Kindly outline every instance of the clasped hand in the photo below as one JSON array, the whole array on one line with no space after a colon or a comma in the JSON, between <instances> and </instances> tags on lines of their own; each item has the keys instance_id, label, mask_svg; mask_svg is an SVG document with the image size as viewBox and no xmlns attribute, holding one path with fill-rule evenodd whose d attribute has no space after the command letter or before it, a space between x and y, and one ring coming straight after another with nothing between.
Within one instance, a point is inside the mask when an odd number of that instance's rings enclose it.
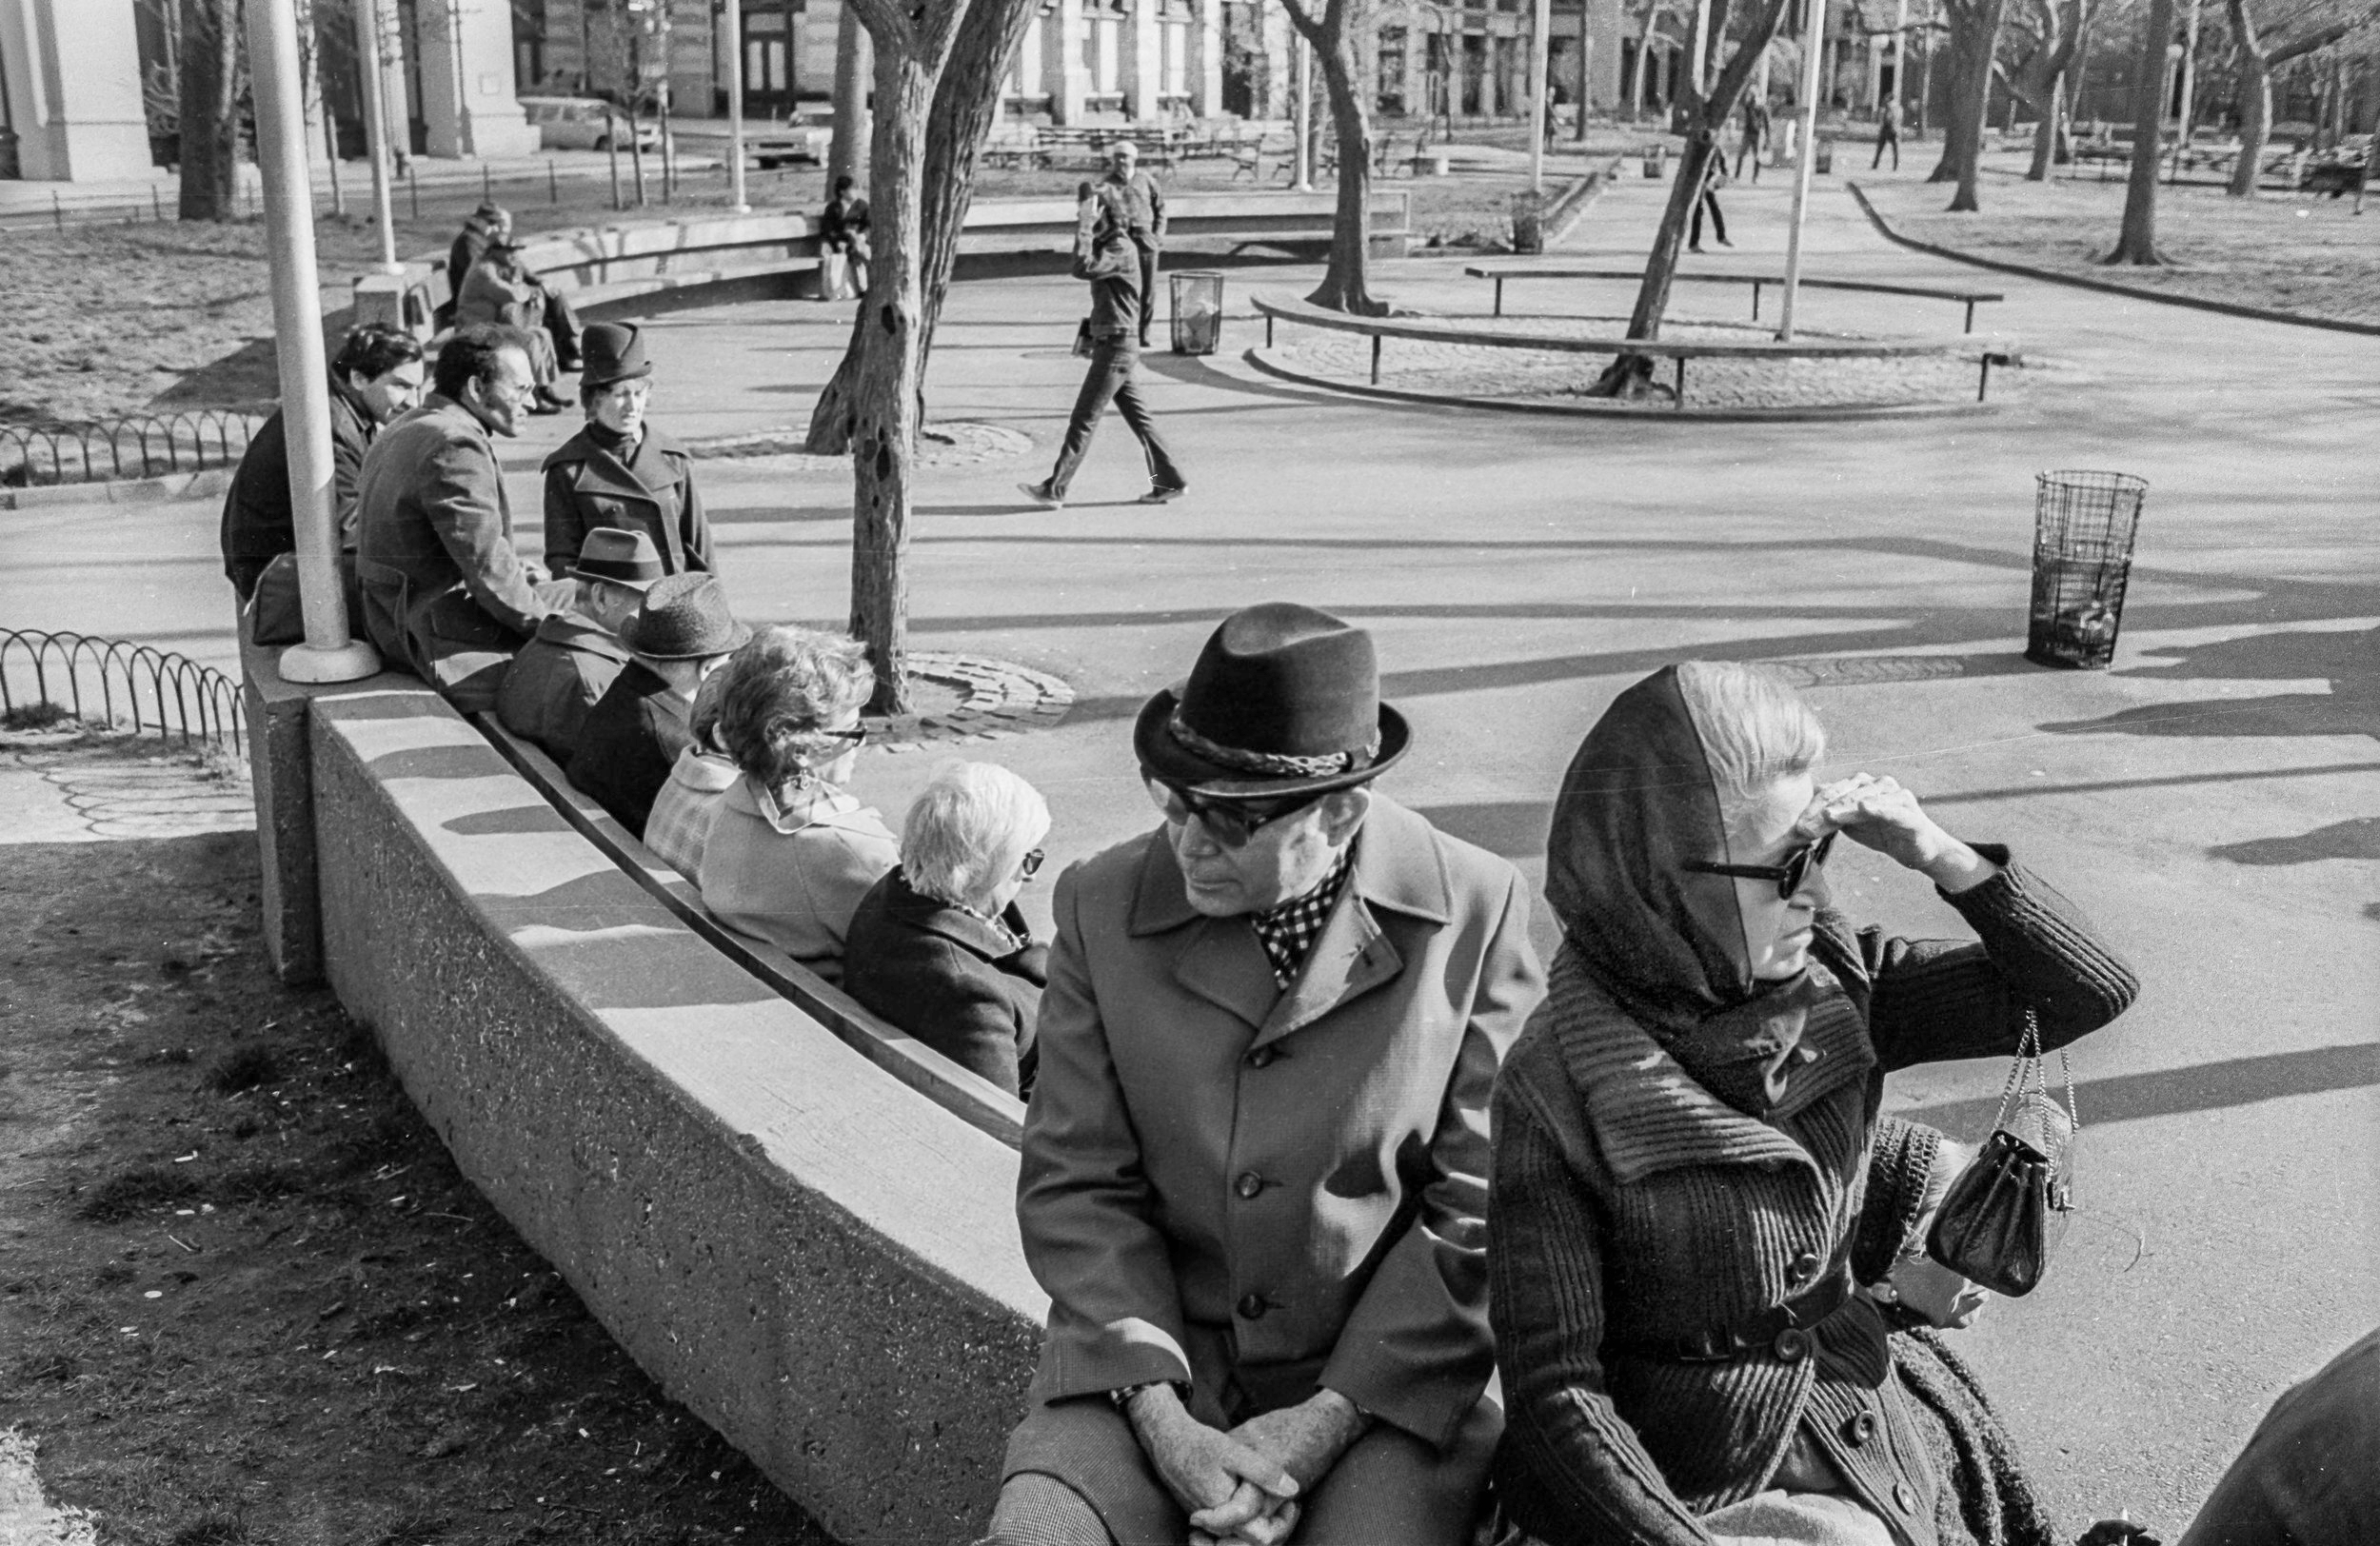
<instances>
[{"instance_id":1,"label":"clasped hand","mask_svg":"<svg viewBox=\"0 0 2380 1546\"><path fill-rule=\"evenodd\" d=\"M1242 1542L1249 1546L1278 1546L1294 1532L1301 1510L1298 1497L1326 1473L1366 1424L1351 1401L1325 1390L1305 1402L1257 1417L1225 1434L1192 1417L1170 1387L1158 1386L1138 1397L1130 1415L1135 1432L1161 1479L1190 1515L1192 1546Z\"/></svg>"},{"instance_id":2,"label":"clasped hand","mask_svg":"<svg viewBox=\"0 0 2380 1546\"><path fill-rule=\"evenodd\" d=\"M1795 823L1795 834L1812 842L1836 831L1934 881L1944 891L1957 893L1990 879L1997 867L1943 829L1922 809L1914 793L1891 778L1860 773L1821 785Z\"/></svg>"}]
</instances>

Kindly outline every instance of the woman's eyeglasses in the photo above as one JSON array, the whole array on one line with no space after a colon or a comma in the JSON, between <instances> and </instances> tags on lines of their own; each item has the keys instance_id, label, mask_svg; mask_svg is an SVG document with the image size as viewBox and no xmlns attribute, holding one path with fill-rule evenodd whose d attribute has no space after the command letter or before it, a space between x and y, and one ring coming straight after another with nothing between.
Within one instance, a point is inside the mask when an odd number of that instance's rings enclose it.
<instances>
[{"instance_id":1,"label":"woman's eyeglasses","mask_svg":"<svg viewBox=\"0 0 2380 1546\"><path fill-rule=\"evenodd\" d=\"M1789 900L1801 890L1811 872L1824 864L1838 833L1830 832L1817 842L1794 850L1777 865L1738 865L1698 861L1685 862L1681 867L1690 872L1773 882L1776 883L1780 900Z\"/></svg>"},{"instance_id":2,"label":"woman's eyeglasses","mask_svg":"<svg viewBox=\"0 0 2380 1546\"><path fill-rule=\"evenodd\" d=\"M1036 847L1022 855L1019 867L1021 878L1027 881L1032 880L1041 868L1045 859L1044 851Z\"/></svg>"},{"instance_id":3,"label":"woman's eyeglasses","mask_svg":"<svg viewBox=\"0 0 2380 1546\"><path fill-rule=\"evenodd\" d=\"M1218 844L1233 851L1245 846L1261 828L1308 808L1322 797L1317 794L1277 803L1261 802L1213 801L1198 797L1155 779L1145 781L1152 798L1169 823L1184 824L1195 816Z\"/></svg>"},{"instance_id":4,"label":"woman's eyeglasses","mask_svg":"<svg viewBox=\"0 0 2380 1546\"><path fill-rule=\"evenodd\" d=\"M845 742L854 750L867 742L871 733L868 727L863 724L848 729L814 729L803 733L809 735Z\"/></svg>"}]
</instances>

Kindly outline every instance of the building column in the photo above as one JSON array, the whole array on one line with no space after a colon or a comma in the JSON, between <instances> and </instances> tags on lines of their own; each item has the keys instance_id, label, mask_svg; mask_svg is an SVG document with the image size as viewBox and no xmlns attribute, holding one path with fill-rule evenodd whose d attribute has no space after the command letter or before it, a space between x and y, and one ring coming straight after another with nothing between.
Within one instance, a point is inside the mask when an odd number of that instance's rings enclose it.
<instances>
[{"instance_id":1,"label":"building column","mask_svg":"<svg viewBox=\"0 0 2380 1546\"><path fill-rule=\"evenodd\" d=\"M150 177L152 163L142 99L140 63L132 0L0 0L0 58L22 177L29 180L86 182Z\"/></svg>"},{"instance_id":2,"label":"building column","mask_svg":"<svg viewBox=\"0 0 2380 1546\"><path fill-rule=\"evenodd\" d=\"M1037 12L1027 23L1023 39L1019 50L1013 79L1017 93L1029 101L1044 93L1044 17Z\"/></svg>"},{"instance_id":3,"label":"building column","mask_svg":"<svg viewBox=\"0 0 2380 1546\"><path fill-rule=\"evenodd\" d=\"M1087 27L1080 0L1058 0L1051 16L1044 24L1043 85L1050 96L1050 111L1053 123L1061 126L1079 125L1083 117L1086 87L1082 52Z\"/></svg>"},{"instance_id":4,"label":"building column","mask_svg":"<svg viewBox=\"0 0 2380 1546\"><path fill-rule=\"evenodd\" d=\"M1222 116L1223 46L1222 0L1196 0L1196 14L1193 26L1194 50L1188 83L1192 95L1193 115L1203 120Z\"/></svg>"},{"instance_id":5,"label":"building column","mask_svg":"<svg viewBox=\"0 0 2380 1546\"><path fill-rule=\"evenodd\" d=\"M510 8L454 0L424 0L420 12L422 103L427 155L447 158L533 155L541 140L516 101Z\"/></svg>"},{"instance_id":6,"label":"building column","mask_svg":"<svg viewBox=\"0 0 2380 1546\"><path fill-rule=\"evenodd\" d=\"M1429 113L1427 62L1428 41L1435 24L1435 15L1430 10L1417 7L1408 13L1402 86L1407 115L1425 118Z\"/></svg>"},{"instance_id":7,"label":"building column","mask_svg":"<svg viewBox=\"0 0 2380 1546\"><path fill-rule=\"evenodd\" d=\"M1126 92L1125 109L1127 117L1136 122L1155 122L1162 119L1163 50L1160 0L1130 0L1127 40Z\"/></svg>"}]
</instances>

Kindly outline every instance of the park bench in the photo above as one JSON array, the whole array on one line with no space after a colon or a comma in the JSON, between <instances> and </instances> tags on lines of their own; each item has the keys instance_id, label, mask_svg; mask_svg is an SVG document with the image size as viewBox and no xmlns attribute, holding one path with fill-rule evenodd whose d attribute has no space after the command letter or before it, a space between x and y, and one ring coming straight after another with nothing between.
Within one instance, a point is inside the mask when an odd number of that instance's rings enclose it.
<instances>
[{"instance_id":1,"label":"park bench","mask_svg":"<svg viewBox=\"0 0 2380 1546\"><path fill-rule=\"evenodd\" d=\"M752 944L726 928L702 902L699 891L596 803L571 785L560 766L541 749L506 731L491 713L469 716L476 727L559 815L693 932L881 1068L977 1128L1010 1145L1021 1140L1022 1108L1018 1100L894 1026L783 953Z\"/></svg>"},{"instance_id":2,"label":"park bench","mask_svg":"<svg viewBox=\"0 0 2380 1546\"><path fill-rule=\"evenodd\" d=\"M1431 319L1356 316L1309 305L1257 295L1251 301L1266 320L1266 347L1273 347L1277 320L1370 337L1370 381L1378 386L1383 340L1393 338L1489 347L1616 356L1630 354L1671 360L1675 371L1674 407L1683 409L1686 400L1686 363L1691 359L1845 360L1906 358L1954 353L1966 340L1778 340L1708 341L1636 340L1620 337L1570 337L1520 334ZM1986 399L1991 367L2020 363L2022 357L2009 346L1986 344L1979 351L1978 403Z\"/></svg>"},{"instance_id":3,"label":"park bench","mask_svg":"<svg viewBox=\"0 0 2380 1546\"><path fill-rule=\"evenodd\" d=\"M1819 278L1804 275L1797 282L1804 287L1869 292L1950 301L1964 306L1963 333L1972 333L1976 305L2004 301L2003 292L1958 286L1924 286L1884 282ZM1641 280L1641 269L1586 268L1570 265L1528 264L1522 265L1471 265L1463 270L1468 277L1492 279L1495 283L1494 316L1503 316L1504 286L1509 279L1558 279ZM1680 272L1675 276L1678 282L1746 284L1752 287L1752 318L1759 319L1762 287L1784 285L1783 274Z\"/></svg>"}]
</instances>

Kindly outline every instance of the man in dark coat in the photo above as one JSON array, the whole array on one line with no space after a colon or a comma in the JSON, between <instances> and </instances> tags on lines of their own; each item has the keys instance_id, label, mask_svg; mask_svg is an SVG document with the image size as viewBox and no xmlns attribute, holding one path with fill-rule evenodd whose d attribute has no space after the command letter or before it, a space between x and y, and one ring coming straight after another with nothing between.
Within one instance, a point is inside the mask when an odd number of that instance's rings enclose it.
<instances>
[{"instance_id":1,"label":"man in dark coat","mask_svg":"<svg viewBox=\"0 0 2380 1546\"><path fill-rule=\"evenodd\" d=\"M375 433L417 404L425 379L421 346L409 333L378 325L365 325L349 331L329 368L334 517L343 554L351 554L355 546L354 518L361 464ZM295 548L284 415L278 408L251 438L226 498L220 535L226 573L244 604L252 594L258 578L273 558Z\"/></svg>"},{"instance_id":2,"label":"man in dark coat","mask_svg":"<svg viewBox=\"0 0 2380 1546\"><path fill-rule=\"evenodd\" d=\"M1162 194L1155 180L1138 169L1139 148L1135 142L1124 138L1112 147L1110 169L1101 186L1102 193L1115 200L1138 262L1138 290L1142 303L1137 322L1137 336L1140 348L1149 347L1155 303L1158 258L1166 230L1166 212Z\"/></svg>"},{"instance_id":3,"label":"man in dark coat","mask_svg":"<svg viewBox=\"0 0 2380 1546\"><path fill-rule=\"evenodd\" d=\"M482 204L466 217L463 227L450 246L446 266L449 299L460 295L466 277L494 241L510 239L513 218L508 211L490 201Z\"/></svg>"},{"instance_id":4,"label":"man in dark coat","mask_svg":"<svg viewBox=\"0 0 2380 1546\"><path fill-rule=\"evenodd\" d=\"M1093 311L1085 324L1089 344L1089 364L1052 473L1044 482L1020 484L1020 490L1036 503L1053 508L1063 506L1067 490L1111 400L1141 446L1153 484L1139 504L1166 504L1186 493L1186 482L1142 402L1140 388L1138 334L1143 298L1139 288L1141 270L1125 229L1127 217L1110 185L1085 185L1080 196L1080 230L1073 274L1091 283Z\"/></svg>"},{"instance_id":5,"label":"man in dark coat","mask_svg":"<svg viewBox=\"0 0 2380 1546\"><path fill-rule=\"evenodd\" d=\"M637 615L623 627L620 640L633 658L586 717L565 773L574 786L589 796L641 840L653 804L679 756L691 743L690 720L693 698L704 678L752 635L749 627L733 620L721 582L709 575L683 574L666 577L651 585Z\"/></svg>"},{"instance_id":6,"label":"man in dark coat","mask_svg":"<svg viewBox=\"0 0 2380 1546\"><path fill-rule=\"evenodd\" d=\"M1370 635L1308 607L1271 603L1235 613L1212 636L1180 691L1160 691L1140 712L1133 743L1163 824L1066 871L1056 886L1056 936L1036 1039L1039 1074L1022 1140L1018 1212L1025 1259L1052 1300L1041 1364L1008 1451L991 1539L1045 1543L1287 1537L1445 1546L1467 1541L1498 1428L1484 1266L1489 1096L1501 1060L1544 987L1528 938L1528 889L1511 863L1445 835L1369 787L1409 749L1407 722L1380 701Z\"/></svg>"},{"instance_id":7,"label":"man in dark coat","mask_svg":"<svg viewBox=\"0 0 2380 1546\"><path fill-rule=\"evenodd\" d=\"M357 491L358 556L367 632L388 663L435 684L466 712L492 707L504 669L545 615L569 599L567 586L546 585L545 573L515 551L509 505L490 434L516 435L534 389L526 349L511 329L474 326L455 329L439 352L430 398L382 433L364 460Z\"/></svg>"},{"instance_id":8,"label":"man in dark coat","mask_svg":"<svg viewBox=\"0 0 2380 1546\"><path fill-rule=\"evenodd\" d=\"M574 753L585 720L631 660L617 636L639 610L648 589L666 574L652 542L644 533L599 528L589 534L573 578L577 597L569 608L547 615L506 672L495 704L498 718L507 730L534 743L565 765Z\"/></svg>"},{"instance_id":9,"label":"man in dark coat","mask_svg":"<svg viewBox=\"0 0 2380 1546\"><path fill-rule=\"evenodd\" d=\"M652 369L637 325L596 322L585 329L580 398L587 417L586 426L544 462L545 560L557 575L568 573L577 561L585 533L598 526L639 531L651 537L666 573L712 570L711 536L686 447L645 420Z\"/></svg>"}]
</instances>

